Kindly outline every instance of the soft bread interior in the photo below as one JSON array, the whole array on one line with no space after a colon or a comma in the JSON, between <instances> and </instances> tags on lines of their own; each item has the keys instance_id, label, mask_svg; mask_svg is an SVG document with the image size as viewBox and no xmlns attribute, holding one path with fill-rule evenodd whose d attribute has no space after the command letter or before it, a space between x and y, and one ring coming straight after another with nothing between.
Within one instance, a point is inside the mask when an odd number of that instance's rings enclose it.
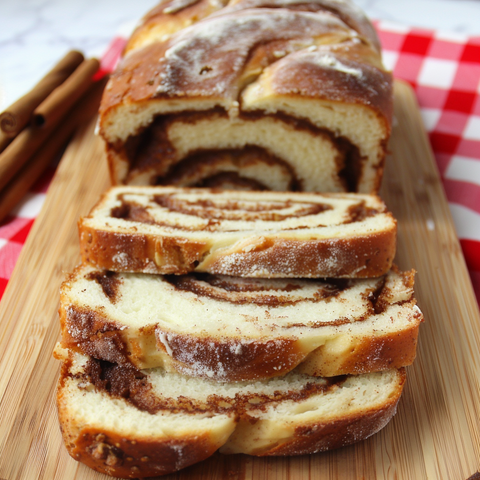
<instances>
[{"instance_id":1,"label":"soft bread interior","mask_svg":"<svg viewBox=\"0 0 480 480\"><path fill-rule=\"evenodd\" d=\"M252 121L245 120L238 118L233 120L223 117L216 117L193 122L176 121L171 124L168 129L168 136L177 153L179 160L186 157L189 153L199 150L220 149L242 149L250 145L261 147L288 163L299 181L303 191L315 191L319 184L323 185L325 191L343 191L344 187L338 174L332 176L330 172L338 172L342 165L344 154L339 150L328 136L319 134L315 135L307 131L300 131L280 120L273 117L268 117ZM270 174L269 169L265 168L259 178L268 178ZM281 185L271 185L276 187Z\"/></svg>"},{"instance_id":2,"label":"soft bread interior","mask_svg":"<svg viewBox=\"0 0 480 480\"><path fill-rule=\"evenodd\" d=\"M413 294L412 288L405 285L403 278L397 273L389 272L384 289L388 292L388 307L384 312L373 314L368 294L378 290L378 279L358 279L349 281L350 286L332 296L328 296L329 283L300 280L229 279L228 277L216 276L219 282L225 282L225 287L212 285L201 278L191 281L196 286L177 288L169 279L159 275L119 273L115 277L118 287L115 297L108 297L99 282L88 274L98 272L92 267L82 267L69 282L64 283L64 290L70 305L65 301L65 308L76 305L95 311L100 311L126 334L135 336L144 326L154 324L167 333L181 332L192 335L242 340L246 343L254 339L294 337L309 350L325 342L327 338L341 337L341 332L356 336L365 332L368 336L394 331L411 323L416 310L408 304ZM239 289L245 288L246 294L228 294L229 284ZM258 302L268 296L272 297L273 306L266 307ZM344 326L337 326L339 318L347 321ZM321 295L326 296L326 300L321 300ZM274 304L276 297L279 305Z\"/></svg>"},{"instance_id":3,"label":"soft bread interior","mask_svg":"<svg viewBox=\"0 0 480 480\"><path fill-rule=\"evenodd\" d=\"M247 87L243 94L242 101L244 110L260 110L268 114L280 112L300 118L308 119L315 126L333 132L334 137L340 137L348 139L350 143L358 148L360 156L363 160L362 176L358 181L360 187L358 192L369 193L376 190L377 167L381 164L384 154L383 146L389 134L385 120L374 111L362 105L345 104L320 99L313 101L307 98L296 97L291 95L280 97L260 82ZM319 168L330 169L323 172L324 177L329 173L339 171L338 165L327 160L331 155L324 155L328 152L319 150L316 156L312 156L311 162ZM317 191L338 191L331 189L328 183L322 183L322 190L317 187ZM313 183L315 179L311 178L309 188L304 189L314 191ZM304 162L311 167L308 161ZM310 148L314 147L313 141Z\"/></svg>"}]
</instances>

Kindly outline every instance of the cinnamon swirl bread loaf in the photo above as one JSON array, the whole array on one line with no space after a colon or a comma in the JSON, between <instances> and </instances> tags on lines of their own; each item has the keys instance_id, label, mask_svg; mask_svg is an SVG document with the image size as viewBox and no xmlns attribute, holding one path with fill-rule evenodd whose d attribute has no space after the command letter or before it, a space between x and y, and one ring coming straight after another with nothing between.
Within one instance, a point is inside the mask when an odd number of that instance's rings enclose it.
<instances>
[{"instance_id":1,"label":"cinnamon swirl bread loaf","mask_svg":"<svg viewBox=\"0 0 480 480\"><path fill-rule=\"evenodd\" d=\"M174 187L123 187L110 188L90 214L79 222L82 257L85 262L106 270L170 274L183 274L192 271L251 277L283 278L310 277L363 278L383 275L390 269L395 254L396 242L396 222L378 196L355 194L332 194L276 192L219 191L207 189L182 189Z\"/></svg>"},{"instance_id":2,"label":"cinnamon swirl bread loaf","mask_svg":"<svg viewBox=\"0 0 480 480\"><path fill-rule=\"evenodd\" d=\"M379 189L392 116L392 77L382 66L379 42L372 26L361 12L348 0L223 0L214 3L204 0L174 0L163 3L149 14L130 40L125 55L106 88L100 111L99 131L105 142L113 184L204 186L228 188L372 193Z\"/></svg>"},{"instance_id":3,"label":"cinnamon swirl bread loaf","mask_svg":"<svg viewBox=\"0 0 480 480\"><path fill-rule=\"evenodd\" d=\"M97 471L124 478L138 478L172 473L211 456L218 449L224 453L244 453L258 456L307 454L333 449L365 439L385 426L395 413L405 380L404 370L389 370L384 372L327 379L310 377L293 372L281 378L251 383L221 383L164 372L160 369L141 371L58 350L56 354L64 359L57 392L57 402L64 440L70 455Z\"/></svg>"},{"instance_id":4,"label":"cinnamon swirl bread loaf","mask_svg":"<svg viewBox=\"0 0 480 480\"><path fill-rule=\"evenodd\" d=\"M381 278L360 280L251 279L203 274L168 276L108 272L81 265L64 283L61 290L60 313L63 346L113 363L134 365L138 368L160 367L192 376L231 381L262 379L282 375L297 367L304 373L321 376L364 373L409 365L414 361L419 325L423 318L414 298L412 272L403 273L393 270Z\"/></svg>"}]
</instances>

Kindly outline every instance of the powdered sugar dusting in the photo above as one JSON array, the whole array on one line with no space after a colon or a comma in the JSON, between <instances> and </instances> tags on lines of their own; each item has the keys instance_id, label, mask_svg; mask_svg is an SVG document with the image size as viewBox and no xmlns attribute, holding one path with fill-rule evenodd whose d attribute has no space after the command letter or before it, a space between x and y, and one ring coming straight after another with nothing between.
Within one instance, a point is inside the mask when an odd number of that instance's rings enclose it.
<instances>
[{"instance_id":1,"label":"powdered sugar dusting","mask_svg":"<svg viewBox=\"0 0 480 480\"><path fill-rule=\"evenodd\" d=\"M224 6L224 2L223 4L222 0L209 0L209 3L213 8L218 9L222 8Z\"/></svg>"},{"instance_id":2,"label":"powdered sugar dusting","mask_svg":"<svg viewBox=\"0 0 480 480\"><path fill-rule=\"evenodd\" d=\"M353 68L349 67L340 61L332 55L327 53L319 56L312 56L313 63L325 68L328 68L345 73L351 75L361 78L363 74L361 69Z\"/></svg>"},{"instance_id":3,"label":"powdered sugar dusting","mask_svg":"<svg viewBox=\"0 0 480 480\"><path fill-rule=\"evenodd\" d=\"M166 333L162 332L161 331L158 335L158 338L165 347L168 355L171 356L173 355L173 352L168 342L168 338Z\"/></svg>"},{"instance_id":4,"label":"powdered sugar dusting","mask_svg":"<svg viewBox=\"0 0 480 480\"><path fill-rule=\"evenodd\" d=\"M356 268L348 270L348 277L354 277L365 269L365 264L360 262L354 251L346 251L342 245L334 241L323 240L329 255L321 255L313 251L308 252L303 251L299 255L299 249L293 246L284 251L277 257L267 249L257 252L254 262L250 257L257 244L246 245L240 252L218 252L215 259L215 266L211 268L217 273L224 275L243 275L256 278L267 277L296 277L299 270L303 268L303 277L316 276L315 272L323 272L324 277L337 277L339 271L344 270L346 265L360 265ZM309 275L309 267L313 275Z\"/></svg>"},{"instance_id":5,"label":"powdered sugar dusting","mask_svg":"<svg viewBox=\"0 0 480 480\"><path fill-rule=\"evenodd\" d=\"M249 368L255 370L258 355L264 359L268 358L269 366L264 365L264 369L270 368L275 372L284 373L290 370L298 361L297 353L292 354L285 351L285 341L281 339L271 340L266 343L258 345L248 339L240 339L232 341L225 340L227 348L223 348L223 344L209 343L203 343L200 338L197 343L188 343L181 349L175 352L176 370L185 375L206 378L218 381L227 381L233 378L240 382L250 378ZM248 369L248 362L244 363L240 358L247 353L251 364Z\"/></svg>"},{"instance_id":6,"label":"powdered sugar dusting","mask_svg":"<svg viewBox=\"0 0 480 480\"><path fill-rule=\"evenodd\" d=\"M157 88L157 93L178 94L215 95L227 96L236 100L238 93L238 80L252 51L257 45L279 40L286 41L294 40L294 45L290 45L289 50L304 48L316 43L318 38L326 34L331 35L333 31L351 32L342 22L330 15L316 13L278 9L274 11L260 8L251 10L244 10L231 14L214 15L187 28L172 37L170 45L160 63L162 67L160 74L161 81Z\"/></svg>"},{"instance_id":7,"label":"powdered sugar dusting","mask_svg":"<svg viewBox=\"0 0 480 480\"><path fill-rule=\"evenodd\" d=\"M118 266L118 268L124 268L128 266L129 262L129 258L127 253L123 252L119 252L112 257L112 262L113 260L114 264Z\"/></svg>"},{"instance_id":8,"label":"powdered sugar dusting","mask_svg":"<svg viewBox=\"0 0 480 480\"><path fill-rule=\"evenodd\" d=\"M173 14L178 12L198 2L200 0L173 0L163 11L164 14Z\"/></svg>"}]
</instances>

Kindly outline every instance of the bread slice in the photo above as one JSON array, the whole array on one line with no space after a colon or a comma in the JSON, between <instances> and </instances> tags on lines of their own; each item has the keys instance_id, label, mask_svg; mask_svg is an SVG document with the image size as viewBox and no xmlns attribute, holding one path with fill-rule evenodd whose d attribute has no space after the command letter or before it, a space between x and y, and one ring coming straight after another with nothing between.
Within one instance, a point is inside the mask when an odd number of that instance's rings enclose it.
<instances>
[{"instance_id":1,"label":"bread slice","mask_svg":"<svg viewBox=\"0 0 480 480\"><path fill-rule=\"evenodd\" d=\"M204 189L186 189L171 187L124 187L111 188L91 212L79 221L80 241L83 261L108 270L169 274L183 274L193 271L237 276L293 278L312 277L360 278L381 276L390 269L395 254L396 242L396 221L378 196L354 194L330 194L270 192L228 191Z\"/></svg>"},{"instance_id":2,"label":"bread slice","mask_svg":"<svg viewBox=\"0 0 480 480\"><path fill-rule=\"evenodd\" d=\"M405 380L404 370L398 370L329 379L311 377L293 372L283 377L261 382L245 383L222 383L168 373L160 369L139 371L127 366L110 364L57 349L57 357L63 358L62 373L58 384L57 401L60 422L66 447L73 458L98 471L122 478L137 478L171 473L207 458L218 449L223 453L242 453L260 456L308 454L341 447L367 438L385 426L395 413Z\"/></svg>"},{"instance_id":3,"label":"bread slice","mask_svg":"<svg viewBox=\"0 0 480 480\"><path fill-rule=\"evenodd\" d=\"M321 376L333 376L350 373L364 373L409 365L414 361L419 327L423 318L414 298L412 272L403 273L393 270L383 277L365 280L328 280L248 279L235 277L195 274L184 276L167 276L108 272L80 265L64 283L61 290L60 317L63 346L98 358L120 364L130 363L139 368L159 367L189 375L231 381L259 379L282 375L301 364L299 368L305 373Z\"/></svg>"}]
</instances>

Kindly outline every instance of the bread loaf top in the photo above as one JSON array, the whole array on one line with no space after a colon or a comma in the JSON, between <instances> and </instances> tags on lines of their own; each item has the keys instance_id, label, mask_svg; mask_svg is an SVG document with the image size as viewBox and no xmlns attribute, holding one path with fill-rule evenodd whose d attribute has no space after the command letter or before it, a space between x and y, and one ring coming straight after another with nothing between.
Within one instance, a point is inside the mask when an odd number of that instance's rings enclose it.
<instances>
[{"instance_id":1,"label":"bread loaf top","mask_svg":"<svg viewBox=\"0 0 480 480\"><path fill-rule=\"evenodd\" d=\"M282 7L315 12L320 11L330 12L339 17L343 22L366 38L380 51L380 44L375 30L361 9L348 0L316 0L305 2L305 0L231 0L168 0L162 2L145 15L129 40L125 50L125 54L156 41L165 41L174 33L187 27L218 11L222 11L228 6L229 11L250 8L278 8Z\"/></svg>"},{"instance_id":2,"label":"bread loaf top","mask_svg":"<svg viewBox=\"0 0 480 480\"><path fill-rule=\"evenodd\" d=\"M176 33L165 40L155 34L142 47L129 51L107 86L100 110L100 133L109 142L124 141L150 123L155 115L184 111L204 111L220 107L234 117L241 110L263 109L260 103L252 104L252 97L243 93L244 87L256 88L257 96L270 77L269 87L276 98L282 98L274 112L289 114L288 97L301 97L362 106L378 116L383 125L384 135L388 136L392 111L391 93L391 75L383 70L380 53L372 42L377 41L372 27L365 29L370 38L363 37L331 12L296 9L290 2L264 6L261 2L238 2ZM289 65L291 59L294 70L286 76L282 68L273 68L277 62ZM308 80L314 80L305 83L305 69L309 70ZM297 84L291 79L302 80L303 84ZM315 114L309 120L315 125Z\"/></svg>"}]
</instances>

